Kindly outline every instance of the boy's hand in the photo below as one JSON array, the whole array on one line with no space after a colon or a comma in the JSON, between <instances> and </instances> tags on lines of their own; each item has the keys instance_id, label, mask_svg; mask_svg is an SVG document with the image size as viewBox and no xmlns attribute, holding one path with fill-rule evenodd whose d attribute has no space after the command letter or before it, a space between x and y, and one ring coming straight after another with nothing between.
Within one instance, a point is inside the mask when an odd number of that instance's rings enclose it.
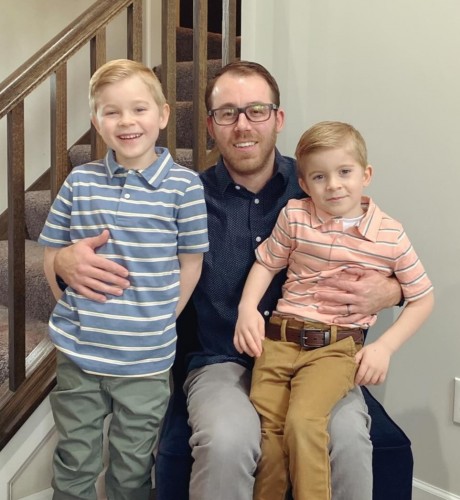
<instances>
[{"instance_id":1,"label":"boy's hand","mask_svg":"<svg viewBox=\"0 0 460 500\"><path fill-rule=\"evenodd\" d=\"M355 381L356 385L365 385L369 384L376 385L384 382L389 368L390 360L392 354L392 350L382 342L377 341L363 347L356 355L355 359L358 365L358 369L356 374Z\"/></svg>"},{"instance_id":2,"label":"boy's hand","mask_svg":"<svg viewBox=\"0 0 460 500\"><path fill-rule=\"evenodd\" d=\"M106 243L109 238L109 230L104 230L101 234L95 237L86 238L74 244L59 250L54 258L54 270L67 284L80 294L89 299L101 302L106 302L106 295L120 296L125 288L129 287L128 272L124 267L102 256L95 253L96 249Z\"/></svg>"},{"instance_id":3,"label":"boy's hand","mask_svg":"<svg viewBox=\"0 0 460 500\"><path fill-rule=\"evenodd\" d=\"M234 336L234 343L235 347L240 354L244 352L247 354L254 357L259 357L262 352L262 341L265 335L265 323L262 316L257 309L253 310L245 310L240 308Z\"/></svg>"}]
</instances>

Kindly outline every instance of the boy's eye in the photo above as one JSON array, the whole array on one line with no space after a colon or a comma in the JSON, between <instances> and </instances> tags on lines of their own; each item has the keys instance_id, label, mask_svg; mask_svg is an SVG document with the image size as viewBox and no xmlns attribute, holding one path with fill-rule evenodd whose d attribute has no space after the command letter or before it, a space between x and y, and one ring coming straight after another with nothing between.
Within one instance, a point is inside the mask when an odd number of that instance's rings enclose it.
<instances>
[{"instance_id":1,"label":"boy's eye","mask_svg":"<svg viewBox=\"0 0 460 500\"><path fill-rule=\"evenodd\" d=\"M347 168L343 169L342 168L341 173L342 175L346 175L350 173L351 171L351 169Z\"/></svg>"},{"instance_id":2,"label":"boy's eye","mask_svg":"<svg viewBox=\"0 0 460 500\"><path fill-rule=\"evenodd\" d=\"M137 109L136 107L136 112L138 112L138 113L146 111L146 108L144 107L138 107Z\"/></svg>"},{"instance_id":3,"label":"boy's eye","mask_svg":"<svg viewBox=\"0 0 460 500\"><path fill-rule=\"evenodd\" d=\"M318 175L314 175L313 178L314 181L320 181L324 179L324 175L320 174L316 174Z\"/></svg>"}]
</instances>

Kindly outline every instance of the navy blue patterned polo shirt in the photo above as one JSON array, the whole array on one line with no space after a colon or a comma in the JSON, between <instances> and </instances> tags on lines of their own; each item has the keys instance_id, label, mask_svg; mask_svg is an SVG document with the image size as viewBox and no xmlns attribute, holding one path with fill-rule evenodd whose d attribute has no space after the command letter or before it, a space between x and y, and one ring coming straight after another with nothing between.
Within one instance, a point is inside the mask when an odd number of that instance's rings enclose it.
<instances>
[{"instance_id":1,"label":"navy blue patterned polo shirt","mask_svg":"<svg viewBox=\"0 0 460 500\"><path fill-rule=\"evenodd\" d=\"M232 361L251 368L253 360L248 355L238 353L233 344L234 329L237 317L237 309L247 275L255 259L255 248L270 235L281 209L290 198L300 198L305 197L298 184L294 159L282 155L276 150L275 161L275 174L259 193L254 194L233 181L221 160L217 165L202 173L201 178L204 187L208 216L208 233L210 245L209 251L205 254L202 275L192 297L196 314L199 349L188 356L188 370L211 364ZM285 280L285 273L281 272L274 279L261 302L259 309L267 319L270 315L281 294L281 287ZM190 323L183 333L184 336L190 335Z\"/></svg>"}]
</instances>

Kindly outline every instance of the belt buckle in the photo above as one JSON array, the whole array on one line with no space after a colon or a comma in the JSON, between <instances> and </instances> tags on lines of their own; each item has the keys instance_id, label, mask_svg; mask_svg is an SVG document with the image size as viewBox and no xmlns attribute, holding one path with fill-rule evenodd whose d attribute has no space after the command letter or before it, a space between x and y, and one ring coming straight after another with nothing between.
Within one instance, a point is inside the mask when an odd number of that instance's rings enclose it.
<instances>
[{"instance_id":1,"label":"belt buckle","mask_svg":"<svg viewBox=\"0 0 460 500\"><path fill-rule=\"evenodd\" d=\"M310 348L314 348L323 347L330 344L331 332L330 330L314 329L306 329L302 328L300 331L300 346L305 349ZM323 344L320 346L311 346L307 344L308 340L308 334L310 333L318 334L317 333L323 334Z\"/></svg>"}]
</instances>

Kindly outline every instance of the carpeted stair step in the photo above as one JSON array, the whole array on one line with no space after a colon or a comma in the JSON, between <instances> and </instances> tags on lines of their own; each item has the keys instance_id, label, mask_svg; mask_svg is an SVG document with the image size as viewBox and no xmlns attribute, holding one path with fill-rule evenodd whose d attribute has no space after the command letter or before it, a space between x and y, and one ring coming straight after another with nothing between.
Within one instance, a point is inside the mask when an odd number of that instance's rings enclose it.
<instances>
[{"instance_id":1,"label":"carpeted stair step","mask_svg":"<svg viewBox=\"0 0 460 500\"><path fill-rule=\"evenodd\" d=\"M178 102L183 101L193 101L193 87L194 83L193 72L193 61L185 61L176 63L176 99ZM208 60L207 67L207 79L209 80L213 78L217 72L222 66L222 59L214 59L212 60ZM161 82L162 80L162 66L158 65L153 70Z\"/></svg>"},{"instance_id":2,"label":"carpeted stair step","mask_svg":"<svg viewBox=\"0 0 460 500\"><path fill-rule=\"evenodd\" d=\"M26 308L26 317L32 319L47 322L50 314L54 306L55 302L45 277L43 267L43 259L44 247L40 245L35 241L29 240L25 240L25 268L26 294L25 298ZM8 307L8 241L0 241L0 304Z\"/></svg>"},{"instance_id":3,"label":"carpeted stair step","mask_svg":"<svg viewBox=\"0 0 460 500\"><path fill-rule=\"evenodd\" d=\"M29 191L25 193L25 217L27 238L33 240L37 241L41 232L49 212L51 204L51 198L50 190L42 190L38 191Z\"/></svg>"},{"instance_id":4,"label":"carpeted stair step","mask_svg":"<svg viewBox=\"0 0 460 500\"><path fill-rule=\"evenodd\" d=\"M72 167L78 166L87 163L91 160L91 150L90 145L80 145L76 146L73 146L69 152L69 156L71 159L71 163ZM188 149L177 149L175 161L179 164L187 167L193 169L193 163L192 150Z\"/></svg>"},{"instance_id":5,"label":"carpeted stair step","mask_svg":"<svg viewBox=\"0 0 460 500\"><path fill-rule=\"evenodd\" d=\"M193 29L182 27L176 27L176 62L185 61L193 61ZM208 32L207 41L207 59L222 59L222 34L216 33ZM241 41L241 37L236 37L236 52L235 50L236 57L240 57Z\"/></svg>"}]
</instances>

